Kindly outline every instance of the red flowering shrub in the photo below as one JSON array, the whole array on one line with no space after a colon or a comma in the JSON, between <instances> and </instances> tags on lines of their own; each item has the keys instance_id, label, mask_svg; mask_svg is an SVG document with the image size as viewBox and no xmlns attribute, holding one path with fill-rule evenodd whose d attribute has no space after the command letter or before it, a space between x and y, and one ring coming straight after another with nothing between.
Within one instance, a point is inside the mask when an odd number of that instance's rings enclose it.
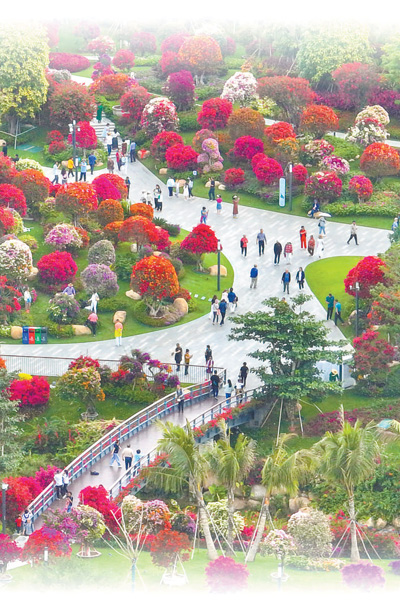
<instances>
[{"instance_id":1,"label":"red flowering shrub","mask_svg":"<svg viewBox=\"0 0 400 603\"><path fill-rule=\"evenodd\" d=\"M14 522L17 516L20 515L41 491L40 487L33 477L5 477L2 481L8 484L6 500L6 512L7 522L11 525L15 525ZM0 517L1 515L1 508L0 510Z\"/></svg>"},{"instance_id":2,"label":"red flowering shrub","mask_svg":"<svg viewBox=\"0 0 400 603\"><path fill-rule=\"evenodd\" d=\"M349 192L355 194L359 202L367 201L371 198L373 191L373 187L372 183L369 178L361 175L358 175L351 178L348 186Z\"/></svg>"},{"instance_id":3,"label":"red flowering shrub","mask_svg":"<svg viewBox=\"0 0 400 603\"><path fill-rule=\"evenodd\" d=\"M47 469L42 467L36 472L34 477L37 483L41 490L45 489L48 485L52 483L54 478L55 473L60 470L55 466L47 465Z\"/></svg>"},{"instance_id":4,"label":"red flowering shrub","mask_svg":"<svg viewBox=\"0 0 400 603\"><path fill-rule=\"evenodd\" d=\"M185 68L185 65L179 56L177 52L171 51L165 51L162 55L159 63L163 76L168 75L172 73L177 72Z\"/></svg>"},{"instance_id":5,"label":"red flowering shrub","mask_svg":"<svg viewBox=\"0 0 400 603\"><path fill-rule=\"evenodd\" d=\"M303 78L283 76L274 76L270 77L264 77L258 80L258 85L257 92L261 98L267 97L272 99L283 111L288 121L297 125L299 121L299 117L303 108L313 101L315 94L311 89L309 81Z\"/></svg>"},{"instance_id":6,"label":"red flowering shrub","mask_svg":"<svg viewBox=\"0 0 400 603\"><path fill-rule=\"evenodd\" d=\"M297 164L293 166L293 177L295 182L301 184L303 184L306 180L308 176L308 172L306 167L301 164Z\"/></svg>"},{"instance_id":7,"label":"red flowering shrub","mask_svg":"<svg viewBox=\"0 0 400 603\"><path fill-rule=\"evenodd\" d=\"M217 249L218 240L214 232L211 227L205 224L200 224L195 227L191 231L180 244L180 248L193 253L196 257L199 269L202 269L201 258L202 254L207 253L215 253Z\"/></svg>"},{"instance_id":8,"label":"red flowering shrub","mask_svg":"<svg viewBox=\"0 0 400 603\"><path fill-rule=\"evenodd\" d=\"M123 71L132 69L135 63L135 57L134 53L127 49L119 49L114 55L112 60L112 64L119 69Z\"/></svg>"},{"instance_id":9,"label":"red flowering shrub","mask_svg":"<svg viewBox=\"0 0 400 603\"><path fill-rule=\"evenodd\" d=\"M385 283L385 275L384 268L386 265L384 261L377 257L373 256L367 256L358 262L356 266L350 270L344 281L346 293L353 296L356 296L355 283L358 282L360 286L358 294L359 298L369 298L371 295L371 288L380 283Z\"/></svg>"},{"instance_id":10,"label":"red flowering shrub","mask_svg":"<svg viewBox=\"0 0 400 603\"><path fill-rule=\"evenodd\" d=\"M7 325L8 321L8 318L21 309L21 306L19 300L22 296L21 292L7 283L7 276L0 276L0 321Z\"/></svg>"},{"instance_id":11,"label":"red flowering shrub","mask_svg":"<svg viewBox=\"0 0 400 603\"><path fill-rule=\"evenodd\" d=\"M109 74L104 74L97 78L90 86L90 91L94 94L99 94L111 99L118 99L133 85L133 81L129 75L121 73L111 73Z\"/></svg>"},{"instance_id":12,"label":"red flowering shrub","mask_svg":"<svg viewBox=\"0 0 400 603\"><path fill-rule=\"evenodd\" d=\"M97 137L95 129L92 127L88 121L81 121L76 125L80 128L76 133L76 143L77 147L84 149L95 149L97 146ZM68 139L68 143L72 145L72 134L69 134Z\"/></svg>"},{"instance_id":13,"label":"red flowering shrub","mask_svg":"<svg viewBox=\"0 0 400 603\"><path fill-rule=\"evenodd\" d=\"M124 241L135 242L138 248L144 245L155 244L158 239L158 229L150 220L144 217L137 215L126 219L123 223L118 236L119 240Z\"/></svg>"},{"instance_id":14,"label":"red flowering shrub","mask_svg":"<svg viewBox=\"0 0 400 603\"><path fill-rule=\"evenodd\" d=\"M276 183L283 175L283 170L281 165L274 159L267 157L265 157L256 162L255 166L253 167L253 171L257 179L261 182L266 185L270 185Z\"/></svg>"},{"instance_id":15,"label":"red flowering shrub","mask_svg":"<svg viewBox=\"0 0 400 603\"><path fill-rule=\"evenodd\" d=\"M34 206L43 201L49 196L50 180L43 175L40 171L33 169L27 169L19 172L14 176L12 183L24 193L26 201L29 207Z\"/></svg>"},{"instance_id":16,"label":"red flowering shrub","mask_svg":"<svg viewBox=\"0 0 400 603\"><path fill-rule=\"evenodd\" d=\"M97 369L101 367L99 361L88 356L85 356L81 355L70 363L67 370L93 367Z\"/></svg>"},{"instance_id":17,"label":"red flowering shrub","mask_svg":"<svg viewBox=\"0 0 400 603\"><path fill-rule=\"evenodd\" d=\"M48 147L48 151L50 155L54 155L63 152L66 148L66 146L63 140L55 140L50 143Z\"/></svg>"},{"instance_id":18,"label":"red flowering shrub","mask_svg":"<svg viewBox=\"0 0 400 603\"><path fill-rule=\"evenodd\" d=\"M21 551L20 547L18 547L15 541L10 538L7 534L0 534L0 561L2 565L2 572L6 572L8 563L15 561L19 558Z\"/></svg>"},{"instance_id":19,"label":"red flowering shrub","mask_svg":"<svg viewBox=\"0 0 400 603\"><path fill-rule=\"evenodd\" d=\"M55 141L63 141L64 137L62 133L58 130L53 130L49 132L48 132L46 136L46 142L49 144Z\"/></svg>"},{"instance_id":20,"label":"red flowering shrub","mask_svg":"<svg viewBox=\"0 0 400 603\"><path fill-rule=\"evenodd\" d=\"M101 226L105 226L111 222L119 221L123 221L124 217L124 212L122 206L120 202L114 199L106 199L100 203L97 212L97 220Z\"/></svg>"},{"instance_id":21,"label":"red flowering shrub","mask_svg":"<svg viewBox=\"0 0 400 603\"><path fill-rule=\"evenodd\" d=\"M149 32L140 31L132 34L130 41L130 46L132 51L136 53L141 55L146 54L153 54L156 52L157 44L155 35Z\"/></svg>"},{"instance_id":22,"label":"red flowering shrub","mask_svg":"<svg viewBox=\"0 0 400 603\"><path fill-rule=\"evenodd\" d=\"M119 191L107 178L103 178L100 176L95 178L92 182L97 194L99 201L110 200L121 200L121 195Z\"/></svg>"},{"instance_id":23,"label":"red flowering shrub","mask_svg":"<svg viewBox=\"0 0 400 603\"><path fill-rule=\"evenodd\" d=\"M119 241L118 240L119 233L123 224L123 221L115 221L117 222L112 222L106 225L103 230L104 236L107 239L111 241L115 244Z\"/></svg>"},{"instance_id":24,"label":"red flowering shrub","mask_svg":"<svg viewBox=\"0 0 400 603\"><path fill-rule=\"evenodd\" d=\"M187 534L172 530L161 530L155 537L151 544L151 557L154 564L161 567L168 568L173 566L178 555L181 562L189 560L192 547Z\"/></svg>"},{"instance_id":25,"label":"red flowering shrub","mask_svg":"<svg viewBox=\"0 0 400 603\"><path fill-rule=\"evenodd\" d=\"M123 112L129 116L129 119L138 122L140 121L142 114L144 108L149 101L151 96L147 89L141 86L138 85L134 86L127 92L121 97L120 102L121 108Z\"/></svg>"},{"instance_id":26,"label":"red flowering shrub","mask_svg":"<svg viewBox=\"0 0 400 603\"><path fill-rule=\"evenodd\" d=\"M93 118L94 104L94 100L92 94L84 84L79 84L71 80L58 83L49 99L50 119L51 123L58 125L65 128L75 119L77 121L89 121Z\"/></svg>"},{"instance_id":27,"label":"red flowering shrub","mask_svg":"<svg viewBox=\"0 0 400 603\"><path fill-rule=\"evenodd\" d=\"M130 211L131 215L136 216L141 216L146 218L150 220L153 220L154 214L153 208L145 203L135 203L130 206Z\"/></svg>"},{"instance_id":28,"label":"red flowering shrub","mask_svg":"<svg viewBox=\"0 0 400 603\"><path fill-rule=\"evenodd\" d=\"M306 107L301 115L300 126L303 131L311 134L316 137L321 138L326 132L338 130L339 120L337 115L331 108L324 105L318 105L314 104Z\"/></svg>"},{"instance_id":29,"label":"red flowering shrub","mask_svg":"<svg viewBox=\"0 0 400 603\"><path fill-rule=\"evenodd\" d=\"M230 188L234 188L239 186L244 183L245 179L245 172L240 168L231 168L225 171L224 180L225 185Z\"/></svg>"},{"instance_id":30,"label":"red flowering shrub","mask_svg":"<svg viewBox=\"0 0 400 603\"><path fill-rule=\"evenodd\" d=\"M90 67L90 61L85 56L74 54L62 52L52 52L49 56L49 68L52 69L61 70L65 69L73 73L84 70Z\"/></svg>"},{"instance_id":31,"label":"red flowering shrub","mask_svg":"<svg viewBox=\"0 0 400 603\"><path fill-rule=\"evenodd\" d=\"M305 181L305 194L322 202L332 202L340 197L342 189L342 182L334 172L316 172Z\"/></svg>"},{"instance_id":32,"label":"red flowering shrub","mask_svg":"<svg viewBox=\"0 0 400 603\"><path fill-rule=\"evenodd\" d=\"M99 35L90 41L87 46L88 50L99 56L109 53L113 50L114 46L114 42L109 36Z\"/></svg>"},{"instance_id":33,"label":"red flowering shrub","mask_svg":"<svg viewBox=\"0 0 400 603\"><path fill-rule=\"evenodd\" d=\"M195 35L185 39L179 50L178 55L182 62L186 64L188 69L194 74L201 75L213 73L223 62L221 51L219 46L215 39L206 35Z\"/></svg>"},{"instance_id":34,"label":"red flowering shrub","mask_svg":"<svg viewBox=\"0 0 400 603\"><path fill-rule=\"evenodd\" d=\"M94 186L84 182L75 182L66 185L57 192L56 199L56 206L57 210L72 216L75 220L80 216L84 216L89 212L97 210L98 206L97 197Z\"/></svg>"},{"instance_id":35,"label":"red flowering shrub","mask_svg":"<svg viewBox=\"0 0 400 603\"><path fill-rule=\"evenodd\" d=\"M181 47L183 43L188 36L188 34L182 33L177 33L171 35L163 40L161 44L161 53L163 54L168 51L171 51L177 53Z\"/></svg>"},{"instance_id":36,"label":"red flowering shrub","mask_svg":"<svg viewBox=\"0 0 400 603\"><path fill-rule=\"evenodd\" d=\"M167 80L164 90L167 95L174 103L177 107L177 109L182 111L191 109L194 105L195 91L195 86L191 72L186 70L181 70L181 71L170 73Z\"/></svg>"},{"instance_id":37,"label":"red flowering shrub","mask_svg":"<svg viewBox=\"0 0 400 603\"><path fill-rule=\"evenodd\" d=\"M371 106L375 105L379 105L383 107L392 117L399 117L400 113L400 92L396 90L387 89L383 87L377 87L376 89L372 89L368 95L367 104Z\"/></svg>"},{"instance_id":38,"label":"red flowering shrub","mask_svg":"<svg viewBox=\"0 0 400 603\"><path fill-rule=\"evenodd\" d=\"M49 382L43 377L33 376L31 380L25 379L22 380L16 379L10 383L10 400L20 400L19 407L32 407L43 406L47 404L49 400L50 390Z\"/></svg>"},{"instance_id":39,"label":"red flowering shrub","mask_svg":"<svg viewBox=\"0 0 400 603\"><path fill-rule=\"evenodd\" d=\"M119 199L127 199L127 188L125 184L124 179L119 176L115 174L103 174L97 177L91 182L95 188L97 193L97 188L99 187L99 183L103 183L108 182L112 184L119 192ZM107 198L115 198L112 196L110 197L104 197Z\"/></svg>"},{"instance_id":40,"label":"red flowering shrub","mask_svg":"<svg viewBox=\"0 0 400 603\"><path fill-rule=\"evenodd\" d=\"M194 169L197 165L197 161L198 153L189 145L178 144L168 148L165 154L165 158L167 163L168 168L174 169L180 172Z\"/></svg>"},{"instance_id":41,"label":"red flowering shrub","mask_svg":"<svg viewBox=\"0 0 400 603\"><path fill-rule=\"evenodd\" d=\"M380 84L381 76L378 72L376 66L371 64L365 64L357 62L343 64L332 72L332 77L335 82L340 94L349 101L348 105L350 109L361 108L367 104L367 98L370 92Z\"/></svg>"},{"instance_id":42,"label":"red flowering shrub","mask_svg":"<svg viewBox=\"0 0 400 603\"><path fill-rule=\"evenodd\" d=\"M81 248L85 248L88 247L90 240L89 233L84 229L80 227L76 226L75 229L81 238L82 239L82 243Z\"/></svg>"},{"instance_id":43,"label":"red flowering shrub","mask_svg":"<svg viewBox=\"0 0 400 603\"><path fill-rule=\"evenodd\" d=\"M31 535L22 550L21 559L25 561L29 561L32 560L35 564L43 560L44 550L47 548L50 559L55 557L70 556L72 550L69 544L68 539L63 533L57 530L46 527L42 527Z\"/></svg>"},{"instance_id":44,"label":"red flowering shrub","mask_svg":"<svg viewBox=\"0 0 400 603\"><path fill-rule=\"evenodd\" d=\"M25 197L23 193L20 189L15 186L8 184L0 184L0 207L9 207L15 209L21 216L25 216L27 211L27 206Z\"/></svg>"},{"instance_id":45,"label":"red flowering shrub","mask_svg":"<svg viewBox=\"0 0 400 603\"><path fill-rule=\"evenodd\" d=\"M382 393L383 388L386 383L389 370L389 365L392 361L396 352L395 348L386 341L380 338L380 333L376 331L367 330L359 337L354 338L353 342L353 346L355 350L353 357L353 375L356 380L357 386L368 395L373 396Z\"/></svg>"},{"instance_id":46,"label":"red flowering shrub","mask_svg":"<svg viewBox=\"0 0 400 603\"><path fill-rule=\"evenodd\" d=\"M251 161L251 163L253 170L257 166L260 161L261 161L268 157L263 153L258 153L254 155Z\"/></svg>"},{"instance_id":47,"label":"red flowering shrub","mask_svg":"<svg viewBox=\"0 0 400 603\"><path fill-rule=\"evenodd\" d=\"M207 100L203 103L202 108L198 114L197 121L203 128L215 130L225 128L233 109L232 103L224 99L218 97Z\"/></svg>"},{"instance_id":48,"label":"red flowering shrub","mask_svg":"<svg viewBox=\"0 0 400 603\"><path fill-rule=\"evenodd\" d=\"M168 297L172 297L179 291L179 282L174 268L171 262L161 256L150 256L142 259L133 266L131 278L131 288L138 292L147 299L148 307L154 311L154 302L159 302Z\"/></svg>"},{"instance_id":49,"label":"red flowering shrub","mask_svg":"<svg viewBox=\"0 0 400 603\"><path fill-rule=\"evenodd\" d=\"M258 153L264 153L264 145L262 140L258 139L251 136L243 136L236 139L234 144L233 151L234 155L239 158L249 160L249 161Z\"/></svg>"},{"instance_id":50,"label":"red flowering shrub","mask_svg":"<svg viewBox=\"0 0 400 603\"><path fill-rule=\"evenodd\" d=\"M6 183L10 183L16 174L17 173L14 162L11 161L8 156L4 156L1 152L0 155L0 184Z\"/></svg>"},{"instance_id":51,"label":"red flowering shrub","mask_svg":"<svg viewBox=\"0 0 400 603\"><path fill-rule=\"evenodd\" d=\"M177 144L182 145L184 144L181 136L175 132L163 131L156 135L153 140L150 148L150 152L152 156L164 162L166 152L169 148Z\"/></svg>"},{"instance_id":52,"label":"red flowering shrub","mask_svg":"<svg viewBox=\"0 0 400 603\"><path fill-rule=\"evenodd\" d=\"M373 143L365 149L360 159L360 167L362 171L370 177L379 177L393 175L397 174L400 169L400 158L397 150L385 143Z\"/></svg>"},{"instance_id":53,"label":"red flowering shrub","mask_svg":"<svg viewBox=\"0 0 400 603\"><path fill-rule=\"evenodd\" d=\"M265 128L264 133L272 142L276 142L283 139L290 138L295 138L296 136L293 126L289 123L281 121L282 122L277 122Z\"/></svg>"},{"instance_id":54,"label":"red flowering shrub","mask_svg":"<svg viewBox=\"0 0 400 603\"><path fill-rule=\"evenodd\" d=\"M70 253L66 252L55 251L47 255L45 255L38 261L37 266L39 270L39 279L46 284L53 285L60 287L72 280L76 273L78 268Z\"/></svg>"},{"instance_id":55,"label":"red flowering shrub","mask_svg":"<svg viewBox=\"0 0 400 603\"><path fill-rule=\"evenodd\" d=\"M101 513L107 527L114 533L118 533L119 527L116 519L119 520L121 516L121 511L117 504L109 499L106 489L101 485L97 487L88 486L79 492L79 500L81 504L89 506L95 509Z\"/></svg>"},{"instance_id":56,"label":"red flowering shrub","mask_svg":"<svg viewBox=\"0 0 400 603\"><path fill-rule=\"evenodd\" d=\"M246 588L249 574L247 567L243 564L237 562L230 557L224 557L220 556L215 560L209 562L205 569L207 586L213 593L224 593Z\"/></svg>"},{"instance_id":57,"label":"red flowering shrub","mask_svg":"<svg viewBox=\"0 0 400 603\"><path fill-rule=\"evenodd\" d=\"M244 107L233 111L228 120L228 128L231 139L234 140L242 136L252 136L256 138L261 138L264 132L265 124L264 117L257 111L253 109Z\"/></svg>"},{"instance_id":58,"label":"red flowering shrub","mask_svg":"<svg viewBox=\"0 0 400 603\"><path fill-rule=\"evenodd\" d=\"M360 561L360 562L348 564L341 569L342 578L345 585L351 588L362 589L369 592L374 588L382 588L385 584L384 571L382 567L376 565L369 561Z\"/></svg>"}]
</instances>

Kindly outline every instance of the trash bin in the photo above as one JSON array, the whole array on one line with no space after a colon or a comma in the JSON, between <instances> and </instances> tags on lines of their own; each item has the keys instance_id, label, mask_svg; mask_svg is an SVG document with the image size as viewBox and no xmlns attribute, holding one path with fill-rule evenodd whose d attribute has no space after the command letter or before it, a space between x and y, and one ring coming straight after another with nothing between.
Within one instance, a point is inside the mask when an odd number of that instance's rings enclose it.
<instances>
[{"instance_id":1,"label":"trash bin","mask_svg":"<svg viewBox=\"0 0 400 603\"><path fill-rule=\"evenodd\" d=\"M35 344L41 344L41 327L35 327Z\"/></svg>"},{"instance_id":2,"label":"trash bin","mask_svg":"<svg viewBox=\"0 0 400 603\"><path fill-rule=\"evenodd\" d=\"M23 326L22 329L22 343L25 344L29 344L29 327L27 326Z\"/></svg>"},{"instance_id":3,"label":"trash bin","mask_svg":"<svg viewBox=\"0 0 400 603\"><path fill-rule=\"evenodd\" d=\"M43 344L47 344L48 342L48 328L46 327L41 327L41 343Z\"/></svg>"},{"instance_id":4,"label":"trash bin","mask_svg":"<svg viewBox=\"0 0 400 603\"><path fill-rule=\"evenodd\" d=\"M29 327L29 344L35 344L35 327Z\"/></svg>"}]
</instances>

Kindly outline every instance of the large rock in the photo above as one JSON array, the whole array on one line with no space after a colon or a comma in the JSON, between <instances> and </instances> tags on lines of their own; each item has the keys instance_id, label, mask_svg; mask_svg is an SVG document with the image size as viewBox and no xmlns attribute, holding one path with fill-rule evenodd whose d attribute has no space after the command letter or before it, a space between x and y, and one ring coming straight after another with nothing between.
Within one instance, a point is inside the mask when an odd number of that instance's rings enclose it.
<instances>
[{"instance_id":1,"label":"large rock","mask_svg":"<svg viewBox=\"0 0 400 603\"><path fill-rule=\"evenodd\" d=\"M218 272L218 266L216 265L214 265L209 267L209 274L212 276L217 276ZM220 274L222 277L226 277L227 275L227 269L225 266L221 265L220 268Z\"/></svg>"},{"instance_id":2,"label":"large rock","mask_svg":"<svg viewBox=\"0 0 400 603\"><path fill-rule=\"evenodd\" d=\"M188 314L188 304L184 298L176 298L173 303L174 308L183 316L187 314Z\"/></svg>"},{"instance_id":3,"label":"large rock","mask_svg":"<svg viewBox=\"0 0 400 603\"><path fill-rule=\"evenodd\" d=\"M260 501L261 501L265 498L266 492L266 488L260 484L256 484L251 487L251 491L250 498Z\"/></svg>"},{"instance_id":4,"label":"large rock","mask_svg":"<svg viewBox=\"0 0 400 603\"><path fill-rule=\"evenodd\" d=\"M400 517L398 517L393 519L392 524L396 529L400 528Z\"/></svg>"},{"instance_id":5,"label":"large rock","mask_svg":"<svg viewBox=\"0 0 400 603\"><path fill-rule=\"evenodd\" d=\"M159 170L159 174L164 175L166 175L168 171L168 169L166 168L160 168Z\"/></svg>"},{"instance_id":6,"label":"large rock","mask_svg":"<svg viewBox=\"0 0 400 603\"><path fill-rule=\"evenodd\" d=\"M380 530L386 527L387 523L388 522L381 518L378 518L376 521L375 527Z\"/></svg>"},{"instance_id":7,"label":"large rock","mask_svg":"<svg viewBox=\"0 0 400 603\"><path fill-rule=\"evenodd\" d=\"M28 282L29 281L33 281L36 277L38 273L38 268L33 266L30 273L27 277Z\"/></svg>"},{"instance_id":8,"label":"large rock","mask_svg":"<svg viewBox=\"0 0 400 603\"><path fill-rule=\"evenodd\" d=\"M373 518L371 517L362 524L368 528L374 528L375 526L375 522Z\"/></svg>"},{"instance_id":9,"label":"large rock","mask_svg":"<svg viewBox=\"0 0 400 603\"><path fill-rule=\"evenodd\" d=\"M184 179L179 179L178 182L179 182L179 186L182 188L186 183L186 180Z\"/></svg>"},{"instance_id":10,"label":"large rock","mask_svg":"<svg viewBox=\"0 0 400 603\"><path fill-rule=\"evenodd\" d=\"M219 184L218 186L218 190L222 190L222 191L226 190L226 186L223 184Z\"/></svg>"},{"instance_id":11,"label":"large rock","mask_svg":"<svg viewBox=\"0 0 400 603\"><path fill-rule=\"evenodd\" d=\"M126 311L116 311L114 314L113 318L113 322L114 324L118 321L124 324L124 323L126 319Z\"/></svg>"},{"instance_id":12,"label":"large rock","mask_svg":"<svg viewBox=\"0 0 400 603\"><path fill-rule=\"evenodd\" d=\"M129 290L125 293L128 298L129 298L136 301L142 299L142 296L138 293L132 290Z\"/></svg>"},{"instance_id":13,"label":"large rock","mask_svg":"<svg viewBox=\"0 0 400 603\"><path fill-rule=\"evenodd\" d=\"M300 510L305 508L309 506L310 502L308 498L299 496L291 499L289 499L289 508L291 512L292 513L296 513Z\"/></svg>"},{"instance_id":14,"label":"large rock","mask_svg":"<svg viewBox=\"0 0 400 603\"><path fill-rule=\"evenodd\" d=\"M89 327L82 325L72 325L72 327L74 335L91 335L92 333L91 329Z\"/></svg>"},{"instance_id":15,"label":"large rock","mask_svg":"<svg viewBox=\"0 0 400 603\"><path fill-rule=\"evenodd\" d=\"M22 338L22 327L20 326L11 326L11 338L15 340L23 339Z\"/></svg>"}]
</instances>

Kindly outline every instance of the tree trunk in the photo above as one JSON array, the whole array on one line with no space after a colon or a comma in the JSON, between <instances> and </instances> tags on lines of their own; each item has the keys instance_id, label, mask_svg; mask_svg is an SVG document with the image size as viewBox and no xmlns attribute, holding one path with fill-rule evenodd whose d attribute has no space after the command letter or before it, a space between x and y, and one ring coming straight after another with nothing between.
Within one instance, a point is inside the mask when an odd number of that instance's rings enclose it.
<instances>
[{"instance_id":1,"label":"tree trunk","mask_svg":"<svg viewBox=\"0 0 400 603\"><path fill-rule=\"evenodd\" d=\"M357 537L356 524L355 522L356 518L355 513L354 496L353 492L349 497L349 502L350 524L351 549L351 562L356 562L360 561L359 548L358 550Z\"/></svg>"},{"instance_id":2,"label":"tree trunk","mask_svg":"<svg viewBox=\"0 0 400 603\"><path fill-rule=\"evenodd\" d=\"M234 530L234 506L233 508L234 500L234 496L233 492L230 488L228 491L227 509L228 515L228 523L227 540L229 552L234 552L233 546Z\"/></svg>"},{"instance_id":3,"label":"tree trunk","mask_svg":"<svg viewBox=\"0 0 400 603\"><path fill-rule=\"evenodd\" d=\"M245 562L254 562L259 546L264 531L267 518L269 515L269 499L265 498L260 514L260 518L258 528L254 539L246 555Z\"/></svg>"},{"instance_id":4,"label":"tree trunk","mask_svg":"<svg viewBox=\"0 0 400 603\"><path fill-rule=\"evenodd\" d=\"M218 558L218 554L216 549L211 535L210 528L203 498L201 493L199 491L196 495L198 511L199 515L199 523L205 536L205 540L209 559L214 560Z\"/></svg>"}]
</instances>

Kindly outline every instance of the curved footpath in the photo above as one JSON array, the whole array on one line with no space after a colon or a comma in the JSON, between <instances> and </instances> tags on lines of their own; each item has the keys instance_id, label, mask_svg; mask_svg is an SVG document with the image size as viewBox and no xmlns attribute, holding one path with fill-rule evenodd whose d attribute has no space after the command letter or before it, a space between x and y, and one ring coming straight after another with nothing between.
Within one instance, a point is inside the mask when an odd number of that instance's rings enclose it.
<instances>
[{"instance_id":1,"label":"curved footpath","mask_svg":"<svg viewBox=\"0 0 400 603\"><path fill-rule=\"evenodd\" d=\"M283 296L281 278L286 265L282 254L280 266L273 265L273 244L278 239L283 246L288 241L293 242L294 254L290 268L292 276L290 298L299 291L294 278L299 266L305 267L311 262L317 261L316 256L310 257L307 251L300 249L299 230L303 224L308 234L318 238L317 220L248 207L239 206L239 216L234 220L230 203L223 204L222 214L217 215L215 202L197 198L185 201L182 196L169 198L166 186L142 164L137 161L128 165L128 174L131 180L130 198L132 202L138 202L142 191L152 191L157 182L161 187L164 195L163 212L157 215L190 231L199 222L201 206L206 205L209 210L208 223L215 231L234 270L234 289L239 299L238 312L255 311L262 309L262 301L271 296ZM96 358L115 359L134 348L142 349L163 361L169 361L176 342L189 349L193 355L192 364L204 364L204 348L210 343L216 365L227 367L227 377L235 379L243 361L253 364L246 355L257 347L252 341L238 343L227 339L232 327L228 320L224 326L213 326L206 315L191 322L161 331L123 338L123 347L117 348L112 340L72 344L51 344L43 346L2 345L1 353L34 356L76 357L84 353ZM358 227L359 246L355 247L354 240L347 246L350 228L349 224L336 223L328 220L326 231L324 257L360 255L373 255L385 251L389 246L388 231L366 227ZM317 318L323 320L326 315L325 310L315 297L305 307ZM259 259L256 235L260 228L264 229L267 237L266 254ZM259 269L258 288L250 290L250 269L256 263ZM244 233L249 240L247 259L241 255L239 241ZM331 320L328 324L331 340L338 340L343 336ZM254 375L249 375L248 387L254 387L258 384ZM199 191L200 185L195 182L194 192ZM311 293L306 283L304 293ZM202 297L202 291L192 292ZM222 277L221 290L225 288ZM51 173L51 169L45 168L45 172ZM217 294L217 282L214 290Z\"/></svg>"}]
</instances>

